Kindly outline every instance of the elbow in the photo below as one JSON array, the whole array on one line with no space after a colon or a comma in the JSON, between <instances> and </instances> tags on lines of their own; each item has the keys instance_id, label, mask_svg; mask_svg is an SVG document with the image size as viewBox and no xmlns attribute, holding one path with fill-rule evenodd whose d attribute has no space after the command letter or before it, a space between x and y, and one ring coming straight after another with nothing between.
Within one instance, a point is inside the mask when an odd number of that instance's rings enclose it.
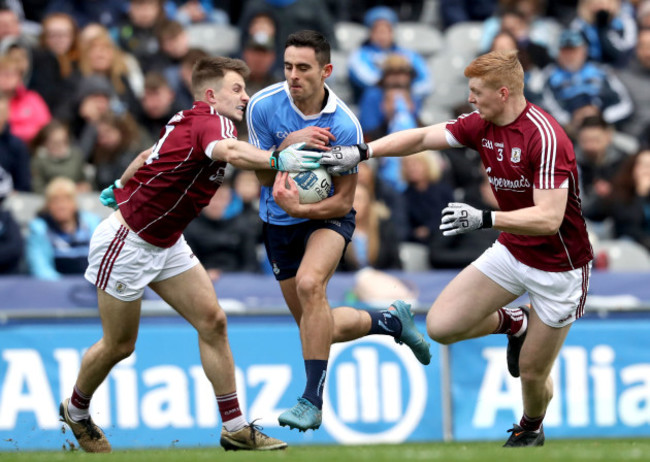
<instances>
[{"instance_id":1,"label":"elbow","mask_svg":"<svg viewBox=\"0 0 650 462\"><path fill-rule=\"evenodd\" d=\"M548 219L543 225L540 230L540 234L545 235L554 235L558 233L562 223L562 219Z\"/></svg>"},{"instance_id":2,"label":"elbow","mask_svg":"<svg viewBox=\"0 0 650 462\"><path fill-rule=\"evenodd\" d=\"M211 156L213 160L219 160L224 161L231 164L237 164L240 157L240 152L237 148L237 140L233 139L225 139L219 141L214 148Z\"/></svg>"}]
</instances>

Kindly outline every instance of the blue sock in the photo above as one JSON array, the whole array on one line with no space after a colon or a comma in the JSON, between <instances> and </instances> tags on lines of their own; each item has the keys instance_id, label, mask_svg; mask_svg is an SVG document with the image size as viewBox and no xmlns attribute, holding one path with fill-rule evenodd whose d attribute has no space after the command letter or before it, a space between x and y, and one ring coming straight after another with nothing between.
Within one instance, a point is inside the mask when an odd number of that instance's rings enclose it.
<instances>
[{"instance_id":1,"label":"blue sock","mask_svg":"<svg viewBox=\"0 0 650 462\"><path fill-rule=\"evenodd\" d=\"M307 379L306 387L302 396L313 404L319 409L322 409L323 399L323 391L328 363L328 360L304 360Z\"/></svg>"},{"instance_id":2,"label":"blue sock","mask_svg":"<svg viewBox=\"0 0 650 462\"><path fill-rule=\"evenodd\" d=\"M395 338L400 338L402 331L402 326L401 321L388 310L382 310L380 311L368 311L371 318L371 327L368 335L376 334L393 336Z\"/></svg>"}]
</instances>

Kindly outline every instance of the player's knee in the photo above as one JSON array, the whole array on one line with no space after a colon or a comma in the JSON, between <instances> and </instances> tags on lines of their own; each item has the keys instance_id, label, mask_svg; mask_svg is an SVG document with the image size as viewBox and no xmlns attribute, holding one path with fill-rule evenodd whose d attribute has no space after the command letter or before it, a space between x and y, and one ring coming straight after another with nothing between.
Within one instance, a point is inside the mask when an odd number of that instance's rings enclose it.
<instances>
[{"instance_id":1,"label":"player's knee","mask_svg":"<svg viewBox=\"0 0 650 462\"><path fill-rule=\"evenodd\" d=\"M323 288L320 279L313 276L314 275L306 274L305 275L301 275L296 278L296 288L299 298L303 299L308 299L313 297L319 295Z\"/></svg>"},{"instance_id":2,"label":"player's knee","mask_svg":"<svg viewBox=\"0 0 650 462\"><path fill-rule=\"evenodd\" d=\"M109 347L109 353L115 363L127 358L135 351L135 340L131 341L130 340L111 344Z\"/></svg>"},{"instance_id":3,"label":"player's knee","mask_svg":"<svg viewBox=\"0 0 650 462\"><path fill-rule=\"evenodd\" d=\"M220 307L209 311L200 322L197 328L200 334L207 335L225 335L227 330L227 318L225 313Z\"/></svg>"},{"instance_id":4,"label":"player's knee","mask_svg":"<svg viewBox=\"0 0 650 462\"><path fill-rule=\"evenodd\" d=\"M457 341L453 333L449 331L441 321L442 320L436 319L436 318L432 311L430 311L427 316L426 323L427 333L430 338L438 343L446 345L453 343Z\"/></svg>"},{"instance_id":5,"label":"player's knee","mask_svg":"<svg viewBox=\"0 0 650 462\"><path fill-rule=\"evenodd\" d=\"M519 362L521 378L522 382L542 382L546 380L549 376L549 372L548 368L536 361L532 358L527 358L522 355Z\"/></svg>"}]
</instances>

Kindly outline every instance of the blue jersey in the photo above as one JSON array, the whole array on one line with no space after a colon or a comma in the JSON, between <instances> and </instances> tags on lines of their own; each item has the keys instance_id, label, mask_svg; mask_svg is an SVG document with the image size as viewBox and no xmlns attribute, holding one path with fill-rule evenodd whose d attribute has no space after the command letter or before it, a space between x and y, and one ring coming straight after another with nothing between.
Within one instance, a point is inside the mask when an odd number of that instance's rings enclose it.
<instances>
[{"instance_id":1,"label":"blue jersey","mask_svg":"<svg viewBox=\"0 0 650 462\"><path fill-rule=\"evenodd\" d=\"M247 114L247 122L249 133L249 142L261 149L268 150L277 148L289 134L309 126L330 127L331 133L336 137L335 144L340 145L351 145L363 142L363 136L360 124L353 112L326 85L327 95L327 102L321 112L317 114L306 116L294 105L286 82L281 82L270 86L260 91L252 97L248 105ZM280 225L289 225L307 221L307 219L291 217L280 207L276 204L272 196L272 188L263 186L261 191L260 204L260 217L264 222ZM357 173L357 167L343 174Z\"/></svg>"}]
</instances>

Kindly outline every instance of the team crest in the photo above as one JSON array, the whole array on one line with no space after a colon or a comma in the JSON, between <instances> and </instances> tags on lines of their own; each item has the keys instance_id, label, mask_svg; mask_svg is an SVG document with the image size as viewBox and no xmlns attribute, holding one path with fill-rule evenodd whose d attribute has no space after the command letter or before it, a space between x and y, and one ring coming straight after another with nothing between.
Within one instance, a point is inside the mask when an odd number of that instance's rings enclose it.
<instances>
[{"instance_id":1,"label":"team crest","mask_svg":"<svg viewBox=\"0 0 650 462\"><path fill-rule=\"evenodd\" d=\"M123 283L123 282L117 281L115 287L116 292L122 294L126 289L126 284Z\"/></svg>"},{"instance_id":2,"label":"team crest","mask_svg":"<svg viewBox=\"0 0 650 462\"><path fill-rule=\"evenodd\" d=\"M511 162L515 163L519 163L521 159L521 149L519 148L512 148L511 153Z\"/></svg>"},{"instance_id":3,"label":"team crest","mask_svg":"<svg viewBox=\"0 0 650 462\"><path fill-rule=\"evenodd\" d=\"M278 275L280 273L280 269L275 261L273 261L272 264L272 270L275 275Z\"/></svg>"}]
</instances>

